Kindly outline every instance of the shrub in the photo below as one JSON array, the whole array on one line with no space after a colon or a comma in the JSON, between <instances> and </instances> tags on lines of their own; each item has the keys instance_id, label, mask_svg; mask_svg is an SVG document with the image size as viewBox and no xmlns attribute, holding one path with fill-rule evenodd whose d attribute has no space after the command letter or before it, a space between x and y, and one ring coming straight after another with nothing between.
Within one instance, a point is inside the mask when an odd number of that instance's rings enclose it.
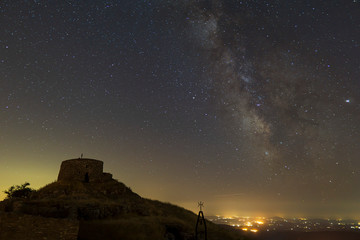
<instances>
[{"instance_id":1,"label":"shrub","mask_svg":"<svg viewBox=\"0 0 360 240\"><path fill-rule=\"evenodd\" d=\"M36 191L35 190L29 187L27 187L31 184L27 182L23 183L25 184L20 185L12 186L7 190L4 191L5 194L7 194L7 198L9 199L16 198L28 198L32 192Z\"/></svg>"}]
</instances>

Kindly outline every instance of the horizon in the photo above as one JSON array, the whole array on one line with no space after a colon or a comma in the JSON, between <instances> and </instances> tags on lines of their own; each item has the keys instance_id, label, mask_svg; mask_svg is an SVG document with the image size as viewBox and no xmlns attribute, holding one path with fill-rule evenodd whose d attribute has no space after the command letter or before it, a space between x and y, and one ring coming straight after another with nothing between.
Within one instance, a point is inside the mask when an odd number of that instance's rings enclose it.
<instances>
[{"instance_id":1,"label":"horizon","mask_svg":"<svg viewBox=\"0 0 360 240\"><path fill-rule=\"evenodd\" d=\"M229 203L222 204L218 204L218 202L210 201L205 201L203 208L205 218L213 216L220 216L229 218L238 217L261 218L266 218L279 217L288 219L297 218L320 219L340 219L344 220L349 219L356 220L360 220L360 215L355 213L342 215L337 213L333 214L328 214L326 210L321 211L324 213L318 215L302 213L289 213L289 211L276 210L274 211L259 211L256 206L251 207L255 210L244 210L249 207L249 203L254 201L244 201L243 199L243 203L237 202L232 202L230 206L239 206L232 208L227 207ZM198 201L190 202L180 202L174 201L172 202L167 199L156 199L149 196L143 194L137 191L138 187L132 185L131 190L143 197L154 200L158 200L164 202L168 202L191 211L195 214L197 214L199 210L197 206ZM19 183L10 185L0 191L0 201L3 201L5 199L6 195L3 191L14 185L20 185L26 181ZM40 189L48 184L55 181L48 182L36 188L32 185L31 181L27 181L30 183L30 187L36 190ZM117 178L113 176L114 179L123 183L128 186L126 182L124 182ZM260 201L258 207L264 208ZM286 208L296 207L296 204L292 204L293 205ZM73 159L78 159L76 158L71 158L65 159L62 161ZM315 207L317 203L313 203ZM61 161L59 165L59 171L60 167ZM101 159L95 159L101 161ZM106 164L104 161L104 167ZM57 176L53 179L57 179ZM353 209L349 210L353 212ZM240 208L240 210L235 210ZM217 210L222 209L224 210Z\"/></svg>"},{"instance_id":2,"label":"horizon","mask_svg":"<svg viewBox=\"0 0 360 240\"><path fill-rule=\"evenodd\" d=\"M360 2L351 0L318 2L247 0L209 0L167 1L163 0L55 1L15 1L5 0L0 2L1 21L0 40L0 198L4 196L3 189L29 181L34 189L56 180L61 161L82 155L104 161L104 170L142 196L182 206L196 212L198 200L205 201L205 212L217 214L278 214L282 215L360 217L360 192L357 188L360 178L360 13Z\"/></svg>"}]
</instances>

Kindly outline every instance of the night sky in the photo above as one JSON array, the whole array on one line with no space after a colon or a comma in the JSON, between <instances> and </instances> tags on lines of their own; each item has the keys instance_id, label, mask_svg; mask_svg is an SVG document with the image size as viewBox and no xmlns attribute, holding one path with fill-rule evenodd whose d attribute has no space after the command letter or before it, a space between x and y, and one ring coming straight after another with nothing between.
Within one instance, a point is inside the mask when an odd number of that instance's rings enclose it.
<instances>
[{"instance_id":1,"label":"night sky","mask_svg":"<svg viewBox=\"0 0 360 240\"><path fill-rule=\"evenodd\" d=\"M0 0L0 190L29 181L32 187L37 188L56 180L61 161L83 156L104 161L104 170L142 196L176 204L195 211L200 200L205 202L205 214L264 216L281 216L360 217L360 0L303 1L291 0L274 1L192 0L175 1L117 0Z\"/></svg>"}]
</instances>

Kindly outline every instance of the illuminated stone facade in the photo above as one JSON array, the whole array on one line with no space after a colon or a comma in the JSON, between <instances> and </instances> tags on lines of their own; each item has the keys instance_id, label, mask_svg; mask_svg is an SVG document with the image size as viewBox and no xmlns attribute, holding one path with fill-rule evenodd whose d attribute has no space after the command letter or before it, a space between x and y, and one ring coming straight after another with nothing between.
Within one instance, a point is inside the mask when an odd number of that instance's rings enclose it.
<instances>
[{"instance_id":1,"label":"illuminated stone facade","mask_svg":"<svg viewBox=\"0 0 360 240\"><path fill-rule=\"evenodd\" d=\"M58 181L72 181L93 182L101 182L108 181L112 179L112 175L109 173L103 173L103 162L95 159L77 158L79 159L73 159L67 160L62 162L59 173L58 177Z\"/></svg>"}]
</instances>

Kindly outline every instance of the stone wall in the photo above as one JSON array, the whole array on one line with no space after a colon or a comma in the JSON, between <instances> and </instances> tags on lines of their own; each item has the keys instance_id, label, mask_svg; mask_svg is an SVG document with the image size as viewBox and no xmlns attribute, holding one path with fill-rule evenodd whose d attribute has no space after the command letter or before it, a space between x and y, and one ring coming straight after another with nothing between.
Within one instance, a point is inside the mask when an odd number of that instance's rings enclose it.
<instances>
[{"instance_id":1,"label":"stone wall","mask_svg":"<svg viewBox=\"0 0 360 240\"><path fill-rule=\"evenodd\" d=\"M72 159L63 161L61 165L60 170L58 177L58 181L72 181L93 182L100 182L104 180L103 167L103 162L98 160L92 159L86 159L81 158L77 159Z\"/></svg>"},{"instance_id":2,"label":"stone wall","mask_svg":"<svg viewBox=\"0 0 360 240\"><path fill-rule=\"evenodd\" d=\"M112 180L112 174L110 173L103 173L103 181L108 181Z\"/></svg>"}]
</instances>

